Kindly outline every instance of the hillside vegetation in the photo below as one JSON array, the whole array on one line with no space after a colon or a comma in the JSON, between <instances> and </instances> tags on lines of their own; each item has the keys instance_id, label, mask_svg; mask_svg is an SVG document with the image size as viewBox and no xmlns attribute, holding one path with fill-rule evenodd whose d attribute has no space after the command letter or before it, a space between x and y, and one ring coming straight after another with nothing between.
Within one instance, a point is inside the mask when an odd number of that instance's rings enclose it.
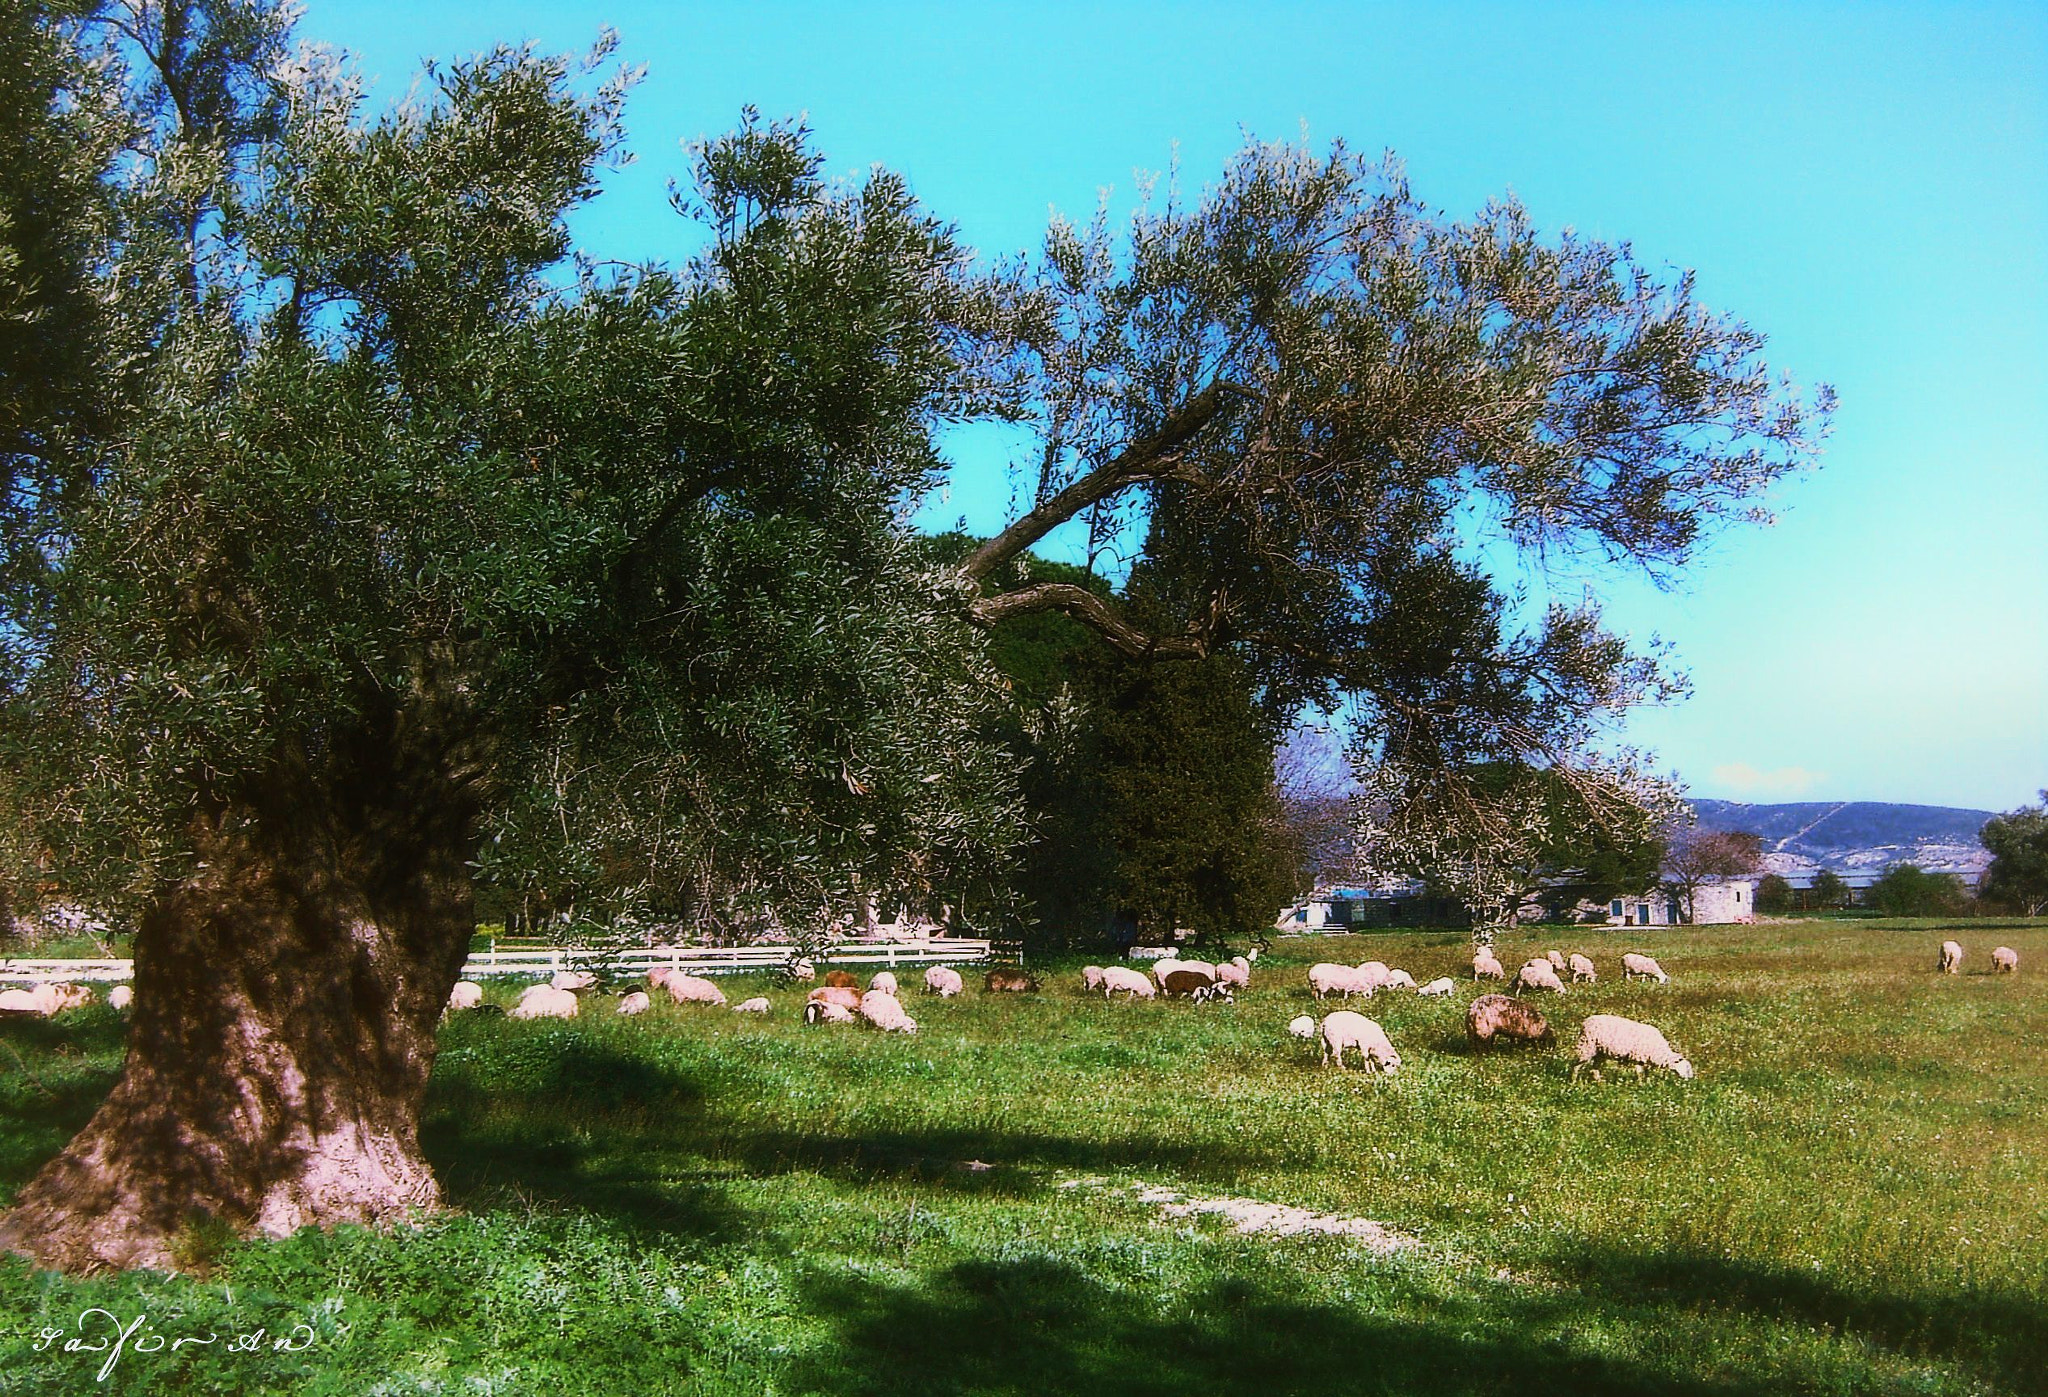
<instances>
[{"instance_id":1,"label":"hillside vegetation","mask_svg":"<svg viewBox=\"0 0 2048 1397\"><path fill-rule=\"evenodd\" d=\"M1465 941L1451 932L1282 941L1258 964L1252 991L1233 1006L1104 1003L1079 992L1077 960L1048 966L1039 996L904 999L923 1027L915 1039L799 1025L797 992L746 978L727 987L775 1001L770 1019L670 1006L620 1020L601 997L573 1024L462 1017L446 1025L427 1114L427 1149L459 1210L406 1231L306 1233L279 1244L187 1238L194 1275L64 1279L0 1262L0 1392L52 1392L1089 1394L1474 1393L2023 1393L2043 1391L2048 1356L2048 923L1899 927L1870 923L1536 933L1502 948L1508 966L1551 945L1593 955L1603 981L1542 1002L1562 1040L1558 1050L1475 1054L1463 1042ZM49 1022L0 1023L0 1203L86 1119L120 1062L121 1021L101 1007ZM1385 1024L1405 1063L1392 1079L1321 1069L1283 1026L1307 1012L1306 964L1372 958L1461 981L1456 999L1352 1002ZM1648 1019L1690 1053L1699 1077L1570 1083L1565 1050L1593 1011ZM1199 1205L1235 1199L1294 1206L1363 1235L1249 1233ZM39 1333L73 1334L87 1306L148 1323L111 1370ZM2019 976L1933 974L1937 942L1956 933L1980 973L1998 942L2021 951ZM1621 951L1650 949L1674 977L1668 986L1620 982ZM221 1341L137 1353L147 1332ZM229 1336L263 1327L265 1350L230 1352ZM296 1331L303 1353L266 1347Z\"/></svg>"}]
</instances>

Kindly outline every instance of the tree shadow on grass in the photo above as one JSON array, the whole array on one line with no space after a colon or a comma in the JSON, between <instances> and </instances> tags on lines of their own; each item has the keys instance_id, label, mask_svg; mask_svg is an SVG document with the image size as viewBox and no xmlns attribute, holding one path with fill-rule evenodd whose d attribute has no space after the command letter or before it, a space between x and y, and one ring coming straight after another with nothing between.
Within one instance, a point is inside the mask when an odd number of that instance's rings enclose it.
<instances>
[{"instance_id":1,"label":"tree shadow on grass","mask_svg":"<svg viewBox=\"0 0 2048 1397\"><path fill-rule=\"evenodd\" d=\"M1532 1333L1537 1315L1482 1314L1462 1303L1422 1322L1282 1296L1268 1282L1226 1277L1174 1303L1188 1318L1161 1318L1148 1301L1117 1292L1066 1261L1039 1257L957 1263L919 1291L837 1274L812 1279L806 1308L833 1323L834 1338L796 1359L791 1388L857 1397L935 1397L939 1394L1059 1394L1063 1397L1153 1397L1198 1393L1210 1397L1278 1397L1282 1394L1571 1394L1575 1397L1655 1393L1687 1397L1763 1397L1766 1387L1704 1382L1633 1360L1577 1351Z\"/></svg>"},{"instance_id":2,"label":"tree shadow on grass","mask_svg":"<svg viewBox=\"0 0 2048 1397\"><path fill-rule=\"evenodd\" d=\"M2007 1292L1960 1288L1936 1293L1846 1287L1822 1275L1676 1250L1643 1255L1586 1249L1558 1259L1554 1264L1587 1293L1697 1310L1739 1310L1772 1319L1833 1329L1898 1353L1961 1362L1998 1377L2014 1391L2048 1392L2048 1307L2037 1298Z\"/></svg>"}]
</instances>

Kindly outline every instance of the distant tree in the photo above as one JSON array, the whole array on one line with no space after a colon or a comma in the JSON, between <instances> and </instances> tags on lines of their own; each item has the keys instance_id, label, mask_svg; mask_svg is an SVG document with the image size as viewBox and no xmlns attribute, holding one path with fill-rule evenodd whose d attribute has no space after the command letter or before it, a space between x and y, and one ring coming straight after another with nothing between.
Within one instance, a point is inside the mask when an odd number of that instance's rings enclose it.
<instances>
[{"instance_id":1,"label":"distant tree","mask_svg":"<svg viewBox=\"0 0 2048 1397\"><path fill-rule=\"evenodd\" d=\"M1930 872L1910 863L1894 864L1873 883L1866 895L1866 905L1886 916L1905 917L1931 917L1952 913L1964 906L1966 895L1958 879L1953 874Z\"/></svg>"},{"instance_id":2,"label":"distant tree","mask_svg":"<svg viewBox=\"0 0 2048 1397\"><path fill-rule=\"evenodd\" d=\"M1983 882L1982 896L2010 906L2024 915L2037 916L2048 910L2048 790L2043 790L2041 805L2019 808L1988 820L1980 833L1981 844L1994 855Z\"/></svg>"},{"instance_id":3,"label":"distant tree","mask_svg":"<svg viewBox=\"0 0 2048 1397\"><path fill-rule=\"evenodd\" d=\"M1682 901L1687 922L1695 920L1697 892L1702 886L1727 879L1754 876L1761 867L1761 837L1753 833L1730 831L1712 831L1689 827L1673 832L1665 862L1665 886Z\"/></svg>"},{"instance_id":4,"label":"distant tree","mask_svg":"<svg viewBox=\"0 0 2048 1397\"><path fill-rule=\"evenodd\" d=\"M1808 893L1812 906L1819 910L1838 910L1848 905L1851 890L1846 882L1831 870L1821 869L1814 874Z\"/></svg>"},{"instance_id":5,"label":"distant tree","mask_svg":"<svg viewBox=\"0 0 2048 1397\"><path fill-rule=\"evenodd\" d=\"M1765 874L1757 886L1756 901L1756 911L1769 915L1780 915L1792 909L1794 899L1794 891L1788 881L1777 873Z\"/></svg>"}]
</instances>

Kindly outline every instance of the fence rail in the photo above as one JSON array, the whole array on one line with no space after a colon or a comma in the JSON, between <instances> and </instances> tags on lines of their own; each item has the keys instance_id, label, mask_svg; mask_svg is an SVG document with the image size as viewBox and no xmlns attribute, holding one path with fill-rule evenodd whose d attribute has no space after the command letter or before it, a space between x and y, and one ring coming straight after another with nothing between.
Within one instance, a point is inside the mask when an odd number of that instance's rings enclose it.
<instances>
[{"instance_id":1,"label":"fence rail","mask_svg":"<svg viewBox=\"0 0 2048 1397\"><path fill-rule=\"evenodd\" d=\"M131 979L133 974L133 959L0 958L0 983L22 983L56 981L123 981Z\"/></svg>"}]
</instances>

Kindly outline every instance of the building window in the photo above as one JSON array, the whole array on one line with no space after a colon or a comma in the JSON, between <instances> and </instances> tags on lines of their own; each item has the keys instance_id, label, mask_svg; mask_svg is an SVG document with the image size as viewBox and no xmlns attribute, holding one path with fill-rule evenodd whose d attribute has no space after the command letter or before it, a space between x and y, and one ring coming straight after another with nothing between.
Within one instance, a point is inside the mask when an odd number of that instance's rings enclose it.
<instances>
[{"instance_id":1,"label":"building window","mask_svg":"<svg viewBox=\"0 0 2048 1397\"><path fill-rule=\"evenodd\" d=\"M1624 904L1622 900L1616 898L1611 905L1611 914L1617 917L1624 916Z\"/></svg>"}]
</instances>

